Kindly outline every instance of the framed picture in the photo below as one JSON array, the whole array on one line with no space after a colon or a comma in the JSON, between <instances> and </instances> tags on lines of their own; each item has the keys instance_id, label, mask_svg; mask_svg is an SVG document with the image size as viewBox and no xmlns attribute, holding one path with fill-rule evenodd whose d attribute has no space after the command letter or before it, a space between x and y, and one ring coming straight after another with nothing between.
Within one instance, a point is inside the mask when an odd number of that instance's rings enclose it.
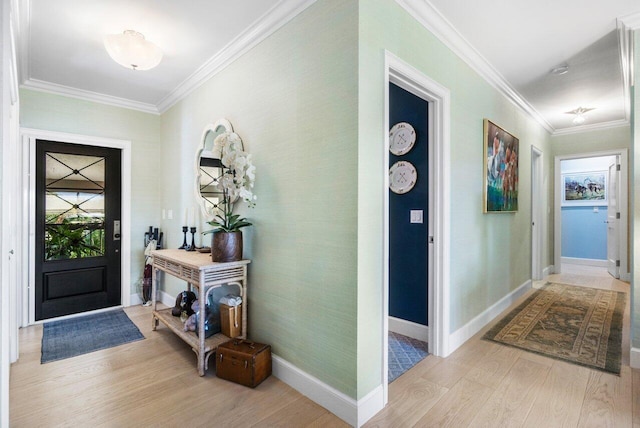
<instances>
[{"instance_id":1,"label":"framed picture","mask_svg":"<svg viewBox=\"0 0 640 428\"><path fill-rule=\"evenodd\" d=\"M592 172L566 173L562 174L563 189L561 206L598 206L607 205L607 191L608 171L594 171Z\"/></svg>"},{"instance_id":2,"label":"framed picture","mask_svg":"<svg viewBox=\"0 0 640 428\"><path fill-rule=\"evenodd\" d=\"M514 136L489 120L484 118L484 204L483 213L502 212L518 212L518 188L519 140Z\"/></svg>"}]
</instances>

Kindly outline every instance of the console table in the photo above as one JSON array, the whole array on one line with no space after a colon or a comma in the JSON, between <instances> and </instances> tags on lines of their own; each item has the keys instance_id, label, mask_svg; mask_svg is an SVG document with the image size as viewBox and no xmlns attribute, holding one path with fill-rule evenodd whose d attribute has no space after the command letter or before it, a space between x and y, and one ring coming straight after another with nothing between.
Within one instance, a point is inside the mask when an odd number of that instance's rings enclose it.
<instances>
[{"instance_id":1,"label":"console table","mask_svg":"<svg viewBox=\"0 0 640 428\"><path fill-rule=\"evenodd\" d=\"M237 285L242 299L242 333L241 338L246 338L247 332L247 266L251 260L243 260L235 262L220 263L212 262L210 253L189 252L177 249L153 250L152 279L152 295L153 307L152 330L156 330L159 321L165 325L174 333L187 343L197 355L198 371L199 375L203 377L208 367L208 359L220 344L231 339L220 332L206 339L204 334L205 316L199 316L198 321L198 336L193 332L187 332L183 330L184 325L179 317L174 317L171 313L172 308L164 309L157 309L157 272L162 271L168 274L186 281L190 291L194 286L198 289L196 294L202 308L207 301L210 291L223 285Z\"/></svg>"}]
</instances>

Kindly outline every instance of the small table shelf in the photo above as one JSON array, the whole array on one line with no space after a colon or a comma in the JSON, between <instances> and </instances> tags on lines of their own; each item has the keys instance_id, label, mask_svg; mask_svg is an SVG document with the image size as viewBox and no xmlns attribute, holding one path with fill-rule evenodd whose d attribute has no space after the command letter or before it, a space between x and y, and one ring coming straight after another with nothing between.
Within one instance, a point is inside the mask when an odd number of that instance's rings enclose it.
<instances>
[{"instance_id":1,"label":"small table shelf","mask_svg":"<svg viewBox=\"0 0 640 428\"><path fill-rule=\"evenodd\" d=\"M158 322L162 322L175 334L188 344L196 354L198 363L198 374L203 377L208 367L208 360L211 354L215 352L217 346L231 339L221 333L215 334L208 338L204 337L204 317L199 317L198 328L199 336L192 332L185 332L180 317L174 317L171 313L172 308L164 309L157 309L157 270L187 281L189 290L196 286L199 302L206 302L209 292L213 289L228 284L234 284L238 286L243 300L242 309L242 334L239 338L246 338L247 330L247 267L249 260L225 263L212 262L210 254L206 253L189 252L175 249L153 251L152 290L153 308L152 329L156 330Z\"/></svg>"}]
</instances>

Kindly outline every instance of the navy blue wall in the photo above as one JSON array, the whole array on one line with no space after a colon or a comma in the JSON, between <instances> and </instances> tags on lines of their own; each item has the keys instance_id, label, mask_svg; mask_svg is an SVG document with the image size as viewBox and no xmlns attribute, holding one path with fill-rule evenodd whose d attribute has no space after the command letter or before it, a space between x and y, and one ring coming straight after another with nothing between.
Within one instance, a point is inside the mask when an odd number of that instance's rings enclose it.
<instances>
[{"instance_id":1,"label":"navy blue wall","mask_svg":"<svg viewBox=\"0 0 640 428\"><path fill-rule=\"evenodd\" d=\"M398 195L389 190L389 231L390 235L389 288L389 315L398 318L421 324L427 325L427 268L428 198L428 102L390 83L389 92L390 109L389 114L390 127L399 122L408 122L414 127L417 136L415 145L409 153L401 156L396 156L390 153L390 166L401 160L411 162L417 170L417 179L415 187L406 194ZM410 210L423 210L423 224L410 224Z\"/></svg>"},{"instance_id":2,"label":"navy blue wall","mask_svg":"<svg viewBox=\"0 0 640 428\"><path fill-rule=\"evenodd\" d=\"M607 206L599 206L596 214L593 206L580 206L578 207L562 207L561 211L562 219L562 257L581 258L588 259L607 260L607 225L605 222L607 219Z\"/></svg>"}]
</instances>

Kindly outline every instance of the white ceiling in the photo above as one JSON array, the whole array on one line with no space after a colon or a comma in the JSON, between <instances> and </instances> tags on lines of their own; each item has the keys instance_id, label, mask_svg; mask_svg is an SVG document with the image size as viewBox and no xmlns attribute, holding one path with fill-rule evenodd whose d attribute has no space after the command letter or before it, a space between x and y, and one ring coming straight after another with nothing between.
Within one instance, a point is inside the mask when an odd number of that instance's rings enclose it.
<instances>
[{"instance_id":1,"label":"white ceiling","mask_svg":"<svg viewBox=\"0 0 640 428\"><path fill-rule=\"evenodd\" d=\"M19 35L20 72L23 86L70 95L153 112L162 112L213 74L281 26L316 0L191 0L184 2L169 0L21 0L21 27ZM515 96L522 98L548 130L559 131L575 128L566 112L581 106L595 109L587 114L586 126L618 124L628 120L616 22L616 18L640 12L639 0L494 0L490 1L448 0L396 0L406 8L435 8L462 41L466 41L494 73ZM164 58L157 68L147 71L133 71L120 66L110 59L103 46L103 35L120 32L130 28L142 33L164 51ZM569 73L559 76L548 74L551 69L562 64L569 64Z\"/></svg>"}]
</instances>

